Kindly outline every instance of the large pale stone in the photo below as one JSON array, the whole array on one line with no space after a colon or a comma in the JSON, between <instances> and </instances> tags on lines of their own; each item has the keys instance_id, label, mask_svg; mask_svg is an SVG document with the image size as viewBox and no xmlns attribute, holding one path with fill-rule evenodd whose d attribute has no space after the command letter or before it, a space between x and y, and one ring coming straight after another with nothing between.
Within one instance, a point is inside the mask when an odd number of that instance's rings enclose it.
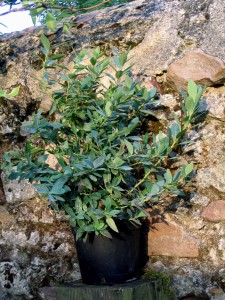
<instances>
[{"instance_id":1,"label":"large pale stone","mask_svg":"<svg viewBox=\"0 0 225 300\"><path fill-rule=\"evenodd\" d=\"M24 247L26 244L28 239L26 235L26 233L22 232L18 232L12 229L10 230L4 229L2 232L2 237L7 244L11 244L13 241L13 244L17 246Z\"/></svg>"},{"instance_id":2,"label":"large pale stone","mask_svg":"<svg viewBox=\"0 0 225 300\"><path fill-rule=\"evenodd\" d=\"M173 274L173 286L174 286L176 290L176 294L177 298L174 299L186 299L186 298L182 298L187 295L196 295L196 299L195 297L191 299L190 300L205 299L200 297L204 291L205 290L204 285L204 276L202 271L193 269L192 267L188 266L182 266L184 267L180 267L176 273L177 274Z\"/></svg>"},{"instance_id":3,"label":"large pale stone","mask_svg":"<svg viewBox=\"0 0 225 300\"><path fill-rule=\"evenodd\" d=\"M217 57L212 56L207 54L198 48L197 50L191 52L187 54L181 59L174 62L170 65L167 71L167 82L174 86L179 92L180 88L186 89L187 83L191 78L197 83L208 86L211 86L224 83L225 81L225 65L222 60Z\"/></svg>"},{"instance_id":4,"label":"large pale stone","mask_svg":"<svg viewBox=\"0 0 225 300\"><path fill-rule=\"evenodd\" d=\"M221 200L219 200L211 203L205 208L204 209L202 213L202 217L206 220L211 221L224 221L225 219L225 201Z\"/></svg>"},{"instance_id":5,"label":"large pale stone","mask_svg":"<svg viewBox=\"0 0 225 300\"><path fill-rule=\"evenodd\" d=\"M161 222L150 224L150 230L148 236L148 254L151 256L156 256L160 255L164 256L181 257L199 257L199 241L186 232L182 227L173 222L169 221L159 221Z\"/></svg>"},{"instance_id":6,"label":"large pale stone","mask_svg":"<svg viewBox=\"0 0 225 300\"><path fill-rule=\"evenodd\" d=\"M2 179L3 185L6 201L8 203L21 202L26 201L35 197L36 195L36 189L27 181L29 180L24 180L20 182L17 181L19 180L10 180L7 178L7 174L3 172L1 175Z\"/></svg>"},{"instance_id":7,"label":"large pale stone","mask_svg":"<svg viewBox=\"0 0 225 300\"><path fill-rule=\"evenodd\" d=\"M197 181L197 185L202 189L213 187L219 191L223 193L225 193L225 162L221 162L221 163L216 165L212 167L204 168L198 171L197 178L196 176Z\"/></svg>"}]
</instances>

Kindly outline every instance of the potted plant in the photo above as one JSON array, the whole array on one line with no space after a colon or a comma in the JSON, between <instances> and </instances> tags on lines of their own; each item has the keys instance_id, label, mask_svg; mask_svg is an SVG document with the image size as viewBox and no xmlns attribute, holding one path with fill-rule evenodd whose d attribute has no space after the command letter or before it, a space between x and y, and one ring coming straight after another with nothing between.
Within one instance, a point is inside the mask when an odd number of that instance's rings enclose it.
<instances>
[{"instance_id":1,"label":"potted plant","mask_svg":"<svg viewBox=\"0 0 225 300\"><path fill-rule=\"evenodd\" d=\"M84 283L112 283L123 282L139 275L139 258L140 220L148 215L147 209L156 203L166 194L173 196L181 193L180 189L194 168L192 163L182 166L175 171L170 171L171 162L179 159L179 155L176 151L182 138L198 112L202 89L191 80L188 85L188 97L183 93L185 100L181 103L182 117L174 116L174 123L165 131L151 136L144 126L144 121L154 113L150 108L158 104L156 89L149 91L141 86L138 80L134 81L130 73L131 68L127 63L128 52L118 53L108 59L99 47L90 53L86 50L81 52L74 61L74 71L69 74L60 74L61 89L52 92L53 104L48 116L44 116L39 110L31 119L23 123L22 131L27 137L24 150L6 152L2 168L9 172L9 178L22 180L27 179L36 187L38 193L49 199L49 203L54 210L63 211L68 217L76 238L78 256ZM48 163L48 155L53 155L57 160L58 165L53 168ZM45 55L49 55L49 43L42 37ZM45 59L45 65L50 66L55 57ZM107 85L102 84L104 76L108 77ZM109 67L113 72L106 73Z\"/></svg>"}]
</instances>

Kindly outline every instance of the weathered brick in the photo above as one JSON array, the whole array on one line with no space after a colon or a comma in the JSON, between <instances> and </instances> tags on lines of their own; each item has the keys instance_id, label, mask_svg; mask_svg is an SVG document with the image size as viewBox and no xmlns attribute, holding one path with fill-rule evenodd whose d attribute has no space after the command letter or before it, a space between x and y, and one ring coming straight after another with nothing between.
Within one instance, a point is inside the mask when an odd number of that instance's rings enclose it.
<instances>
[{"instance_id":1,"label":"weathered brick","mask_svg":"<svg viewBox=\"0 0 225 300\"><path fill-rule=\"evenodd\" d=\"M161 256L182 257L199 257L199 241L186 232L183 228L175 223L170 221L157 219L157 221L151 222L150 230L148 236L148 254L151 256Z\"/></svg>"}]
</instances>

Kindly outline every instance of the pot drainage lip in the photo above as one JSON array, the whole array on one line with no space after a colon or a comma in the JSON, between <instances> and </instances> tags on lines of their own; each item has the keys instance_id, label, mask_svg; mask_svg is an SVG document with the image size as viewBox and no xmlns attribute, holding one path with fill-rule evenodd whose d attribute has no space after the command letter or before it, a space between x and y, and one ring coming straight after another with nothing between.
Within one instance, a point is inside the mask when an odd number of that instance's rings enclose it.
<instances>
[{"instance_id":1,"label":"pot drainage lip","mask_svg":"<svg viewBox=\"0 0 225 300\"><path fill-rule=\"evenodd\" d=\"M125 281L127 283L134 281L138 279L137 277L134 277Z\"/></svg>"}]
</instances>

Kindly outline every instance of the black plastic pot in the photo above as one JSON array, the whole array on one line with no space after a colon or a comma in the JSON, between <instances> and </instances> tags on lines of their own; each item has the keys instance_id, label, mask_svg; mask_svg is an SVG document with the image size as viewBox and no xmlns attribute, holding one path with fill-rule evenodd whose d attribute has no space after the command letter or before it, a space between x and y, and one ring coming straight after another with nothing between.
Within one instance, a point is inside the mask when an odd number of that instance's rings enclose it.
<instances>
[{"instance_id":1,"label":"black plastic pot","mask_svg":"<svg viewBox=\"0 0 225 300\"><path fill-rule=\"evenodd\" d=\"M136 226L127 221L117 221L116 223L120 233L110 232L112 235L112 239L101 236L90 235L85 243L81 238L76 243L77 253L81 272L82 280L84 284L112 284L123 283L130 280L138 278L140 273L140 239L141 233L140 226Z\"/></svg>"}]
</instances>

